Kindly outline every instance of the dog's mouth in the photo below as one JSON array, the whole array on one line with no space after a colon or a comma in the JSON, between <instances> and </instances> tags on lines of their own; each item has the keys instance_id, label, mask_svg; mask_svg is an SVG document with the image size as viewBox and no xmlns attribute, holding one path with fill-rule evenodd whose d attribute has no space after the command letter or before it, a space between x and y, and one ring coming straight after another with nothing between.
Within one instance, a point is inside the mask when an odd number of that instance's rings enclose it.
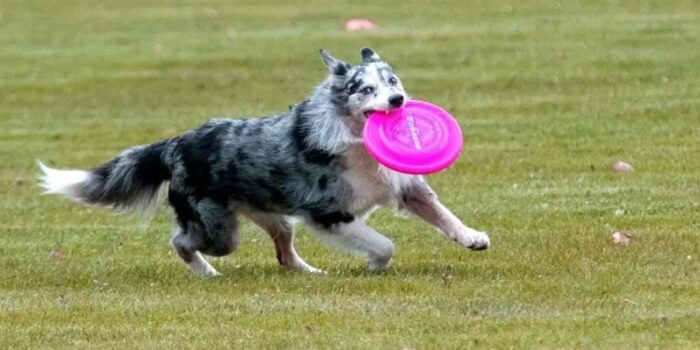
<instances>
[{"instance_id":1,"label":"dog's mouth","mask_svg":"<svg viewBox=\"0 0 700 350\"><path fill-rule=\"evenodd\" d=\"M382 113L386 114L389 113L389 110L368 110L364 112L363 113L365 117L365 118L369 118L373 113Z\"/></svg>"},{"instance_id":2,"label":"dog's mouth","mask_svg":"<svg viewBox=\"0 0 700 350\"><path fill-rule=\"evenodd\" d=\"M393 110L401 108L402 107L390 107L390 108L385 110L379 109L372 109L364 111L363 114L364 115L366 119L368 118L374 113L380 112L381 113L387 114Z\"/></svg>"}]
</instances>

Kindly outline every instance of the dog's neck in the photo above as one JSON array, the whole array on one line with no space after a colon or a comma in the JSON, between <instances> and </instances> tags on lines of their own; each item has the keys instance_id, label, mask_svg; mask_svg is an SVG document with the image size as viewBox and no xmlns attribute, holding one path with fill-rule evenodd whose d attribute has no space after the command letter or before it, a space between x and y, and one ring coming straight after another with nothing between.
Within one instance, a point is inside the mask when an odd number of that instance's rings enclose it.
<instances>
[{"instance_id":1,"label":"dog's neck","mask_svg":"<svg viewBox=\"0 0 700 350\"><path fill-rule=\"evenodd\" d=\"M308 101L307 101L297 107L300 114L301 127L306 128L306 142L309 147L316 148L335 154L343 153L352 144L361 143L362 139L361 135L362 127L355 122L351 116L347 115L347 111L332 100L332 95L327 84L323 84L314 90Z\"/></svg>"}]
</instances>

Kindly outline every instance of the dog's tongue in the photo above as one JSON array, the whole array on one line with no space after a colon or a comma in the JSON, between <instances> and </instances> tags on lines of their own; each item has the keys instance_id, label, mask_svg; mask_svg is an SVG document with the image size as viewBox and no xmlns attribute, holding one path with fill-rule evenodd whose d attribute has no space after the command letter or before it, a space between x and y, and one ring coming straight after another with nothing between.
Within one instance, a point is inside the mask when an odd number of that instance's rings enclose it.
<instances>
[{"instance_id":1,"label":"dog's tongue","mask_svg":"<svg viewBox=\"0 0 700 350\"><path fill-rule=\"evenodd\" d=\"M412 174L428 174L442 170L454 162L460 154L463 143L461 130L458 123L442 108L424 101L409 100L404 107L390 111L372 112L364 128L363 136L365 145L369 152L377 161L386 166L397 171Z\"/></svg>"}]
</instances>

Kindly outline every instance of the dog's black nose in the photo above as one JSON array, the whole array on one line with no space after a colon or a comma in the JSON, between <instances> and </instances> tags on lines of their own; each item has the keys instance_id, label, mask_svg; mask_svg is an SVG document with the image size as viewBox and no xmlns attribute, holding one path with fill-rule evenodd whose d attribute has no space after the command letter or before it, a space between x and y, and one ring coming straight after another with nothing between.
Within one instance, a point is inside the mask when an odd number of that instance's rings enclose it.
<instances>
[{"instance_id":1,"label":"dog's black nose","mask_svg":"<svg viewBox=\"0 0 700 350\"><path fill-rule=\"evenodd\" d=\"M395 94L395 95L390 96L388 101L391 106L396 107L401 107L403 104L404 100L404 96L399 94Z\"/></svg>"}]
</instances>

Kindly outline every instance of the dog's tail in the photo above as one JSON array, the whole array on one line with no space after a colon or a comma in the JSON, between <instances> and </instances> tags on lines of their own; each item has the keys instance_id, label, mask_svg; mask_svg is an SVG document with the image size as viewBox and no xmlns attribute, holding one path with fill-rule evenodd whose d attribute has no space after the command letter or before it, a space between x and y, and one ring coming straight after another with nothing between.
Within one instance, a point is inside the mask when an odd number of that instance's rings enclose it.
<instances>
[{"instance_id":1,"label":"dog's tail","mask_svg":"<svg viewBox=\"0 0 700 350\"><path fill-rule=\"evenodd\" d=\"M87 204L107 206L117 209L146 209L155 205L160 186L170 178L170 169L165 163L164 152L169 141L167 140L145 146L138 146L125 150L115 158L108 162L88 171L78 170L64 170L52 169L39 162L42 173L40 176L41 184L45 194L59 194L76 201Z\"/></svg>"}]
</instances>

